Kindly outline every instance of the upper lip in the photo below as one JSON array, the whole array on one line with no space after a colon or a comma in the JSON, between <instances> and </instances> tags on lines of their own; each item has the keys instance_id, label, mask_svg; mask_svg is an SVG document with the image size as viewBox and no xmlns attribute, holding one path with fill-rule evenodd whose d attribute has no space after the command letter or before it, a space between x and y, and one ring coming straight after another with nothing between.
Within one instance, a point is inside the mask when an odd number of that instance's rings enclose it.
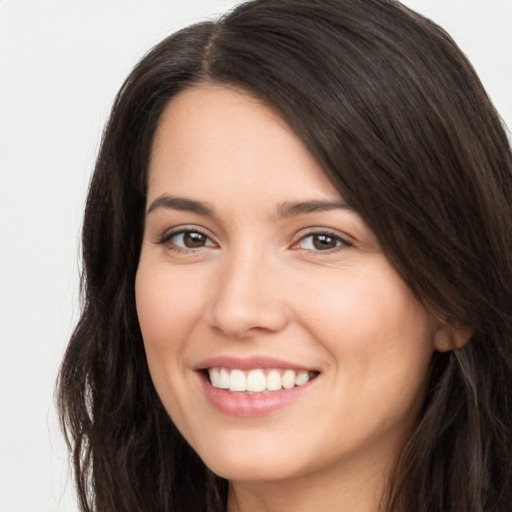
<instances>
[{"instance_id":1,"label":"upper lip","mask_svg":"<svg viewBox=\"0 0 512 512\"><path fill-rule=\"evenodd\" d=\"M314 370L313 368L299 364L271 357L263 356L242 357L224 356L216 356L202 360L195 368L197 371L215 367L219 368L236 369L246 370L270 368L289 369L300 371L309 371Z\"/></svg>"}]
</instances>

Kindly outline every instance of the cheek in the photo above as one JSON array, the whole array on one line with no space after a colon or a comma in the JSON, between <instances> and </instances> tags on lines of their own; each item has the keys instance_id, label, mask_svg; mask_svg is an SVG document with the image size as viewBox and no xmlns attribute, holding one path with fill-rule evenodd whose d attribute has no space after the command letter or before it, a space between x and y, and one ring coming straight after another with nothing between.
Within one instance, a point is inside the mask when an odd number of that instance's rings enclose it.
<instances>
[{"instance_id":1,"label":"cheek","mask_svg":"<svg viewBox=\"0 0 512 512\"><path fill-rule=\"evenodd\" d=\"M421 348L427 344L430 351L434 330L434 323L430 316L411 291L385 259L381 257L367 269L330 275L328 280L312 282L306 293L296 293L296 297L304 296L301 304L302 316L323 332L323 338L331 341L332 346L341 348L346 344L353 349L357 348L364 351L378 352L383 349L408 351L410 347ZM336 341L344 340L343 344Z\"/></svg>"},{"instance_id":2,"label":"cheek","mask_svg":"<svg viewBox=\"0 0 512 512\"><path fill-rule=\"evenodd\" d=\"M179 272L171 273L166 265L156 263L146 262L142 259L137 273L135 287L137 313L144 341L148 350L162 350L171 349L176 350L180 341L190 327L201 315L201 300L200 279L184 279Z\"/></svg>"},{"instance_id":3,"label":"cheek","mask_svg":"<svg viewBox=\"0 0 512 512\"><path fill-rule=\"evenodd\" d=\"M173 420L178 420L186 415L187 408L182 399L186 395L186 387L190 375L186 368L187 350L187 339L201 315L201 306L198 298L199 290L195 290L180 278L180 273L170 273L167 265L142 258L136 276L135 289L137 313L142 334L149 370L156 390L169 414L173 411Z\"/></svg>"},{"instance_id":4,"label":"cheek","mask_svg":"<svg viewBox=\"0 0 512 512\"><path fill-rule=\"evenodd\" d=\"M179 391L185 370L186 346L187 336L197 323L197 319L201 316L201 308L197 290L180 280L179 273L170 274L167 264L145 260L142 256L136 278L135 289L137 313L142 334L149 370L156 389L168 411L175 408L176 395Z\"/></svg>"},{"instance_id":5,"label":"cheek","mask_svg":"<svg viewBox=\"0 0 512 512\"><path fill-rule=\"evenodd\" d=\"M385 392L389 404L391 397L399 407L414 402L423 391L434 346L435 322L388 263L384 261L372 266L369 270L340 273L339 282L332 278L329 283L318 283L318 288L309 290L307 296L316 298L302 301L303 320L315 337L330 353L336 369L334 385L337 393L342 393L354 399L354 405L363 396L375 401L372 407L381 407Z\"/></svg>"}]
</instances>

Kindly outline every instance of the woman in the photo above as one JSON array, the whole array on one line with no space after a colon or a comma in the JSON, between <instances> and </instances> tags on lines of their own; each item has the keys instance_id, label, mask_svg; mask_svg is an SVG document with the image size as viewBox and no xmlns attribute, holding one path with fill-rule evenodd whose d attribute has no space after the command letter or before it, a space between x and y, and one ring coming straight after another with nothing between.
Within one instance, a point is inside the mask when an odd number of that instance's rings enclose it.
<instances>
[{"instance_id":1,"label":"woman","mask_svg":"<svg viewBox=\"0 0 512 512\"><path fill-rule=\"evenodd\" d=\"M60 377L60 408L72 452L82 510L108 511L191 511L304 510L488 512L511 509L512 279L512 155L502 125L469 63L443 30L392 0L258 0L242 5L217 22L194 25L164 40L137 65L118 95L106 131L89 193L83 229L84 311L66 353Z\"/></svg>"}]
</instances>

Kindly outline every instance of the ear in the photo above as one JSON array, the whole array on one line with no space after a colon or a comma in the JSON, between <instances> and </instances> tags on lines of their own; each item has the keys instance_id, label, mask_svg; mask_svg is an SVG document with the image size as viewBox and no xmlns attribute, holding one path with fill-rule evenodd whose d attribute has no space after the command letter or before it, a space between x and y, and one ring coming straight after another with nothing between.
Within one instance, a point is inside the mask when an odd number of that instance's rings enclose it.
<instances>
[{"instance_id":1,"label":"ear","mask_svg":"<svg viewBox=\"0 0 512 512\"><path fill-rule=\"evenodd\" d=\"M458 325L450 323L442 323L439 327L434 338L434 349L440 352L445 352L462 348L467 344L473 334L471 329Z\"/></svg>"}]
</instances>

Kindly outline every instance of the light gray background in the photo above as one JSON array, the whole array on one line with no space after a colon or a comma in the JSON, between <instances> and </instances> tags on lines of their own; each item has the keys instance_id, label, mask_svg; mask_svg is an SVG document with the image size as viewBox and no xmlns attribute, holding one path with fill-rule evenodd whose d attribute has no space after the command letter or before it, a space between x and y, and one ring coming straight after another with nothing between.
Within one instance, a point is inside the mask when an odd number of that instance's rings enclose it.
<instances>
[{"instance_id":1,"label":"light gray background","mask_svg":"<svg viewBox=\"0 0 512 512\"><path fill-rule=\"evenodd\" d=\"M0 0L0 512L76 512L65 450L59 430L53 403L54 382L67 340L78 317L78 239L85 193L104 124L115 93L134 64L155 43L178 28L222 12L238 2L232 0ZM470 57L505 121L512 127L512 0L406 0L406 4L432 18L447 29Z\"/></svg>"}]
</instances>

